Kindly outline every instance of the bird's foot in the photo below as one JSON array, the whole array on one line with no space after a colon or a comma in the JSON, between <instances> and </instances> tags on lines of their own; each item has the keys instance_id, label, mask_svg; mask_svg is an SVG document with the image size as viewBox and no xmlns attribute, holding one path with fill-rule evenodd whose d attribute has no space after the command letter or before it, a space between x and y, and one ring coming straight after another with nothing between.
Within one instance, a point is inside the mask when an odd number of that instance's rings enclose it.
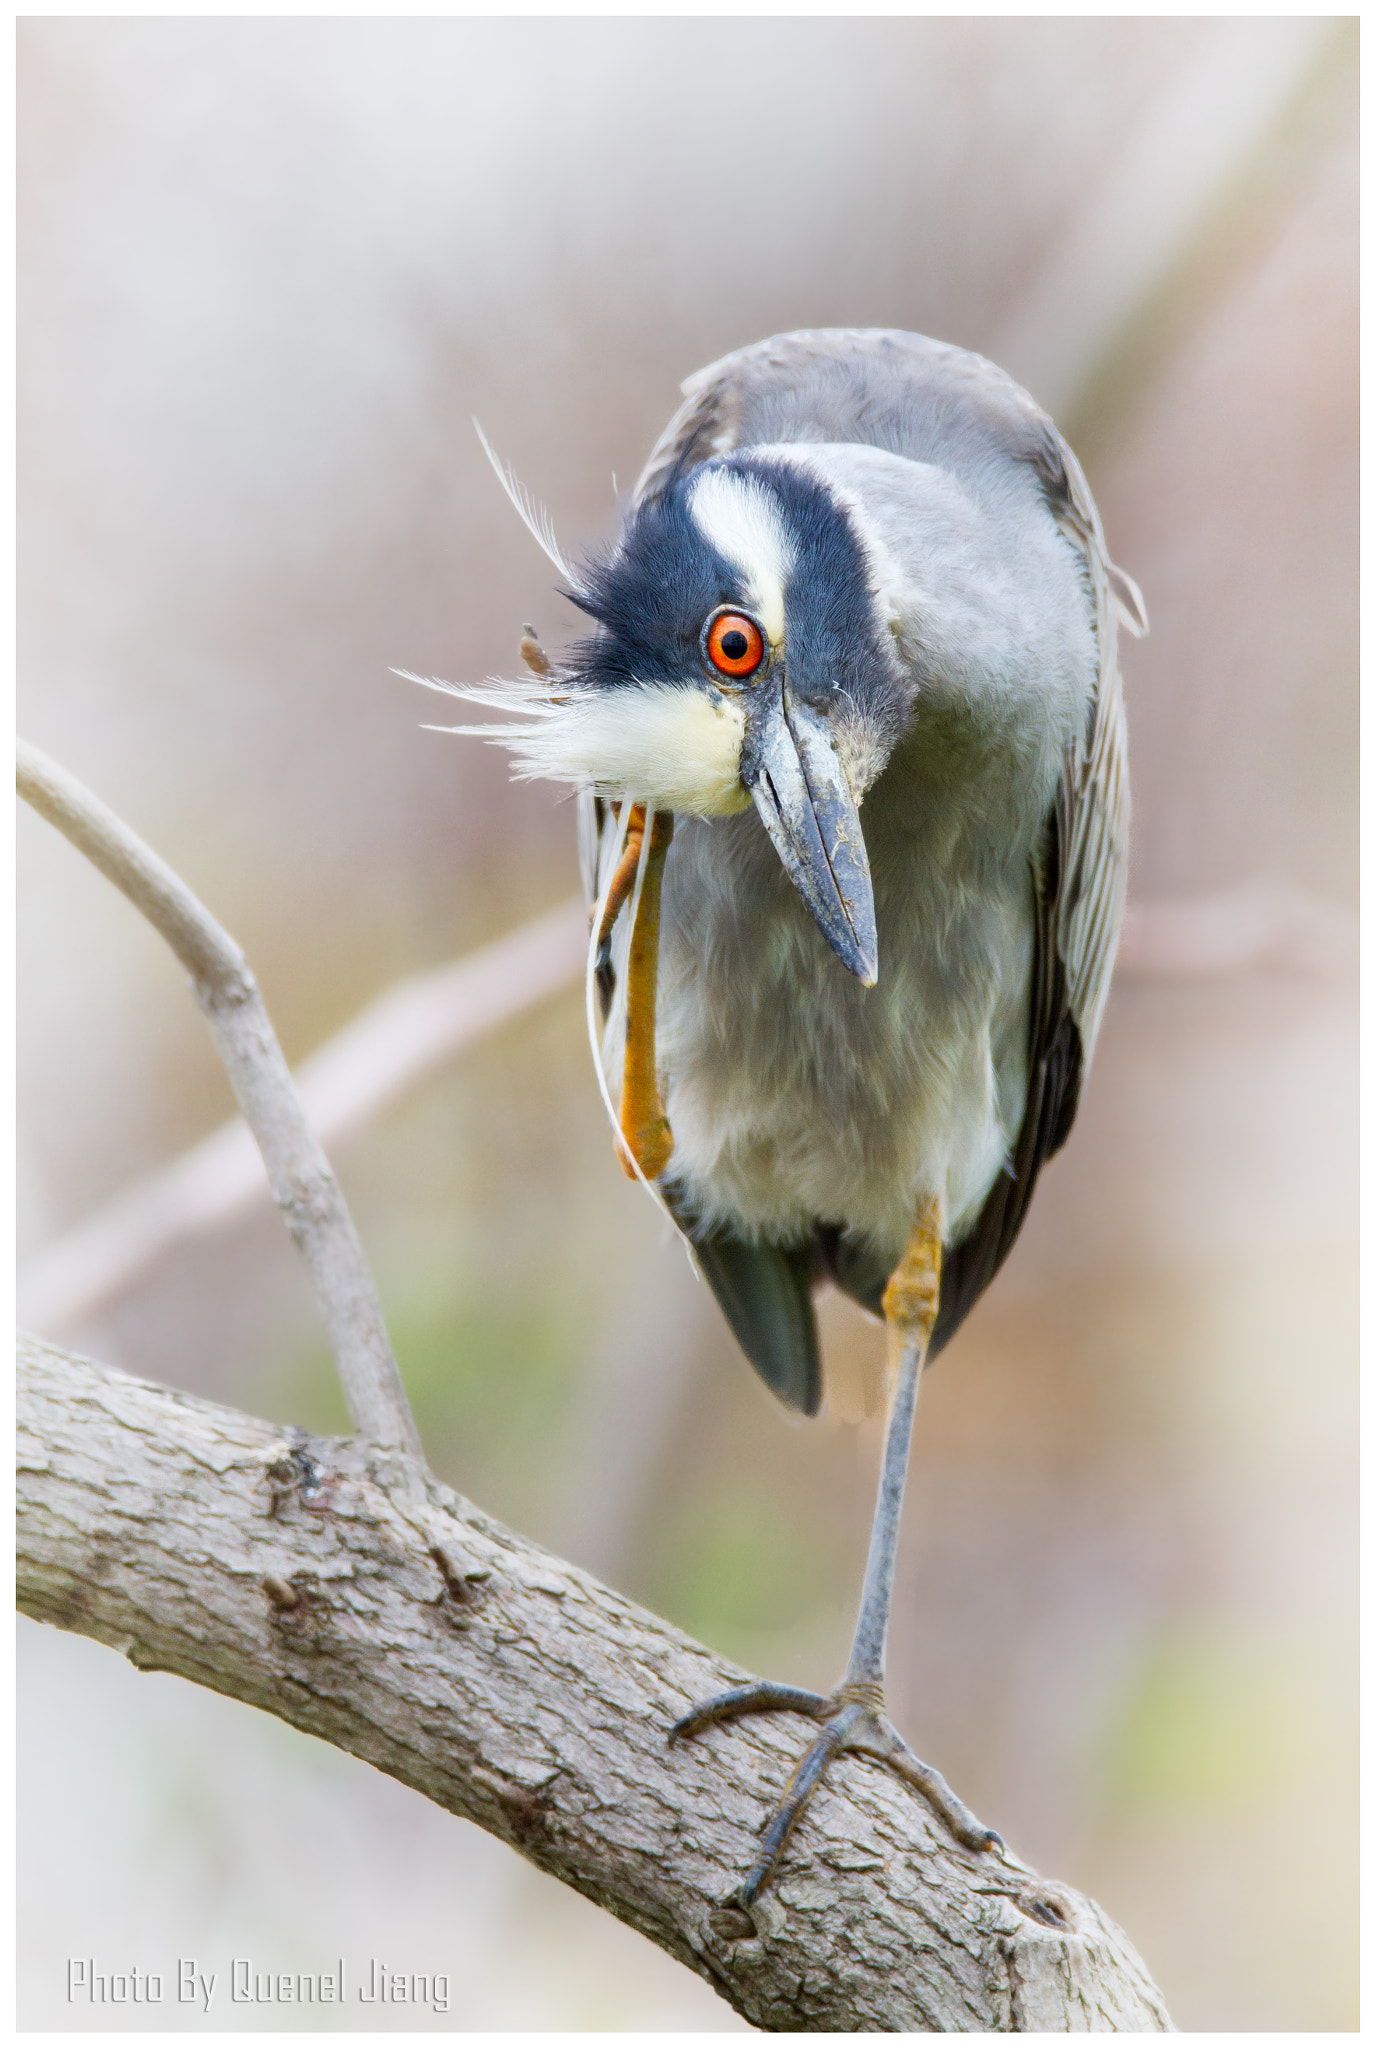
<instances>
[{"instance_id":1,"label":"bird's foot","mask_svg":"<svg viewBox=\"0 0 1376 2048\"><path fill-rule=\"evenodd\" d=\"M670 1742L696 1735L709 1726L764 1712L793 1711L822 1723L822 1730L795 1767L780 1801L764 1826L760 1855L732 1899L748 1909L772 1877L790 1835L834 1758L846 1752L863 1754L885 1763L922 1795L962 1844L973 1851L1003 1850L1002 1837L982 1824L935 1770L915 1755L883 1713L883 1687L863 1682L846 1683L830 1696L763 1681L738 1687L700 1703L672 1726Z\"/></svg>"}]
</instances>

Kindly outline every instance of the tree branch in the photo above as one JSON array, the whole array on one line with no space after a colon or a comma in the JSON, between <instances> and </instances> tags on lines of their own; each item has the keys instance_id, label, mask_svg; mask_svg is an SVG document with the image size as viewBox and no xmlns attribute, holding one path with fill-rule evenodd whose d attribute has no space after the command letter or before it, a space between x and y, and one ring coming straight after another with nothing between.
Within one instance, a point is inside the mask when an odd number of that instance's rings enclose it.
<instances>
[{"instance_id":1,"label":"tree branch","mask_svg":"<svg viewBox=\"0 0 1376 2048\"><path fill-rule=\"evenodd\" d=\"M310 1438L27 1341L21 1341L19 1451L20 1604L28 1614L115 1646L139 1668L167 1670L262 1708L368 1761L452 1812L477 1822L696 1969L751 2023L774 2031L1165 2031L1171 2022L1131 1944L1092 1904L1019 1863L965 1852L897 1780L860 1757L838 1760L752 1919L722 1903L752 1859L755 1834L802 1740L787 1722L722 1728L671 1750L665 1730L690 1702L741 1675L657 1619L479 1513L403 1453L360 1441Z\"/></svg>"},{"instance_id":2,"label":"tree branch","mask_svg":"<svg viewBox=\"0 0 1376 2048\"><path fill-rule=\"evenodd\" d=\"M205 1014L239 1106L263 1156L271 1189L308 1271L336 1361L350 1415L360 1435L419 1454L420 1442L357 1233L328 1160L308 1123L252 974L238 946L164 862L73 777L37 749L20 740L17 749L18 791L122 891L163 936L191 975L193 994Z\"/></svg>"},{"instance_id":3,"label":"tree branch","mask_svg":"<svg viewBox=\"0 0 1376 2048\"><path fill-rule=\"evenodd\" d=\"M579 979L587 951L587 910L579 898L551 910L453 963L407 977L389 988L301 1064L294 1077L303 1110L322 1144L333 1146L364 1128L401 1094L491 1031ZM261 1156L242 1120L235 1118L165 1165L140 1176L67 1233L41 1248L27 1263L20 1279L22 1319L43 1331L62 1332L129 1288L160 1256L180 1243L214 1232L256 1208L268 1195Z\"/></svg>"}]
</instances>

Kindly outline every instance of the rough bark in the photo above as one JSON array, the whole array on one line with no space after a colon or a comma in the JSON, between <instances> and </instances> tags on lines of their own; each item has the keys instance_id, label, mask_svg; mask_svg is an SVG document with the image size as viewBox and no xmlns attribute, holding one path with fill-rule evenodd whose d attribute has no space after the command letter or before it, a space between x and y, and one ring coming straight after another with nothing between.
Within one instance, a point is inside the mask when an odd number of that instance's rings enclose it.
<instances>
[{"instance_id":1,"label":"rough bark","mask_svg":"<svg viewBox=\"0 0 1376 2048\"><path fill-rule=\"evenodd\" d=\"M1092 1903L1011 1860L966 1853L896 1779L860 1757L838 1761L787 1851L781 1876L749 1919L723 1902L750 1863L757 1830L809 1731L787 1717L722 1728L671 1750L664 1733L676 1714L741 1675L661 1621L484 1516L398 1450L293 1432L28 1341L20 1342L19 1603L29 1615L110 1644L140 1668L167 1670L257 1706L370 1762L450 1811L478 1823L702 1973L742 2015L762 2029L816 2031L1164 2031L1171 2027L1159 1995L1127 1940Z\"/></svg>"}]
</instances>

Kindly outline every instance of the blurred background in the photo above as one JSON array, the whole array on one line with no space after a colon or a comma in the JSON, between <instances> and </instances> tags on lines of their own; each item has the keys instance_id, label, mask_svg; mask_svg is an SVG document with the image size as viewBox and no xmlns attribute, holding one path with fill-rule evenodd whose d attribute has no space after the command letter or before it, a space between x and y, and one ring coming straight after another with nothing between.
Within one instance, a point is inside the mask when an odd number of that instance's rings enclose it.
<instances>
[{"instance_id":1,"label":"blurred background","mask_svg":"<svg viewBox=\"0 0 1376 2048\"><path fill-rule=\"evenodd\" d=\"M1315 19L715 20L31 20L20 25L22 725L166 855L246 948L294 1062L397 980L499 936L577 889L572 810L548 786L512 787L499 751L420 730L437 708L392 668L470 679L511 670L523 619L556 646L575 624L477 448L474 413L575 549L602 541L686 374L738 344L799 325L882 324L921 330L992 355L1053 409L1090 474L1114 554L1141 582L1154 629L1124 654L1134 753L1133 924L1073 1142L1047 1173L1016 1254L924 1391L901 1559L890 1701L914 1744L1040 1869L1094 1895L1136 1942L1184 2028L1345 2029L1354 2026L1356 24ZM844 1661L871 1508L878 1424L792 1426L752 1376L647 1201L615 1167L572 985L441 1067L335 1149L434 1464L460 1490L756 1671L826 1687ZM738 2029L707 1985L471 1827L290 1729L79 1639L21 1622L21 2025L192 2026L185 2008L85 2009L66 2000L67 1957L104 1967L328 1969L337 1955L454 1976L450 2012L394 2015L431 2028ZM178 969L129 908L42 823L21 818L21 1254L32 1261L227 1115L228 1091ZM96 1307L43 1306L39 1326L98 1357L286 1422L344 1426L320 1332L282 1229L263 1209L142 1263ZM828 1301L824 1340L841 1368L879 1342L857 1310Z\"/></svg>"}]
</instances>

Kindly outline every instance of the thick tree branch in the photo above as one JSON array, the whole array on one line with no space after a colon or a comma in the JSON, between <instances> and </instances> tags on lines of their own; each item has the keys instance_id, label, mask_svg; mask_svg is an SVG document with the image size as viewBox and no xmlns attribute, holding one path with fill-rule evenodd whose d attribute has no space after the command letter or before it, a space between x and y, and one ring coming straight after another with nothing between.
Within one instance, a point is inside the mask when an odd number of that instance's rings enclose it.
<instances>
[{"instance_id":1,"label":"thick tree branch","mask_svg":"<svg viewBox=\"0 0 1376 2048\"><path fill-rule=\"evenodd\" d=\"M419 1453L418 1436L357 1233L328 1160L308 1123L252 974L239 948L174 872L79 782L37 749L20 740L17 749L18 792L113 882L158 930L186 968L241 1110L262 1154L272 1191L309 1273L356 1430L373 1440Z\"/></svg>"},{"instance_id":2,"label":"thick tree branch","mask_svg":"<svg viewBox=\"0 0 1376 2048\"><path fill-rule=\"evenodd\" d=\"M686 1705L740 1675L657 1619L482 1515L400 1451L290 1431L23 1341L19 1446L20 1604L27 1613L116 1647L140 1668L168 1670L260 1707L372 1763L455 1814L474 1820L701 1972L745 2018L766 2029L820 2031L1165 2031L1165 2008L1128 1941L1092 1904L1016 1862L964 1852L890 1774L858 1757L837 1762L752 1921L722 1903L751 1860L756 1831L801 1745L802 1727L754 1721L669 1749L664 1732Z\"/></svg>"}]
</instances>

